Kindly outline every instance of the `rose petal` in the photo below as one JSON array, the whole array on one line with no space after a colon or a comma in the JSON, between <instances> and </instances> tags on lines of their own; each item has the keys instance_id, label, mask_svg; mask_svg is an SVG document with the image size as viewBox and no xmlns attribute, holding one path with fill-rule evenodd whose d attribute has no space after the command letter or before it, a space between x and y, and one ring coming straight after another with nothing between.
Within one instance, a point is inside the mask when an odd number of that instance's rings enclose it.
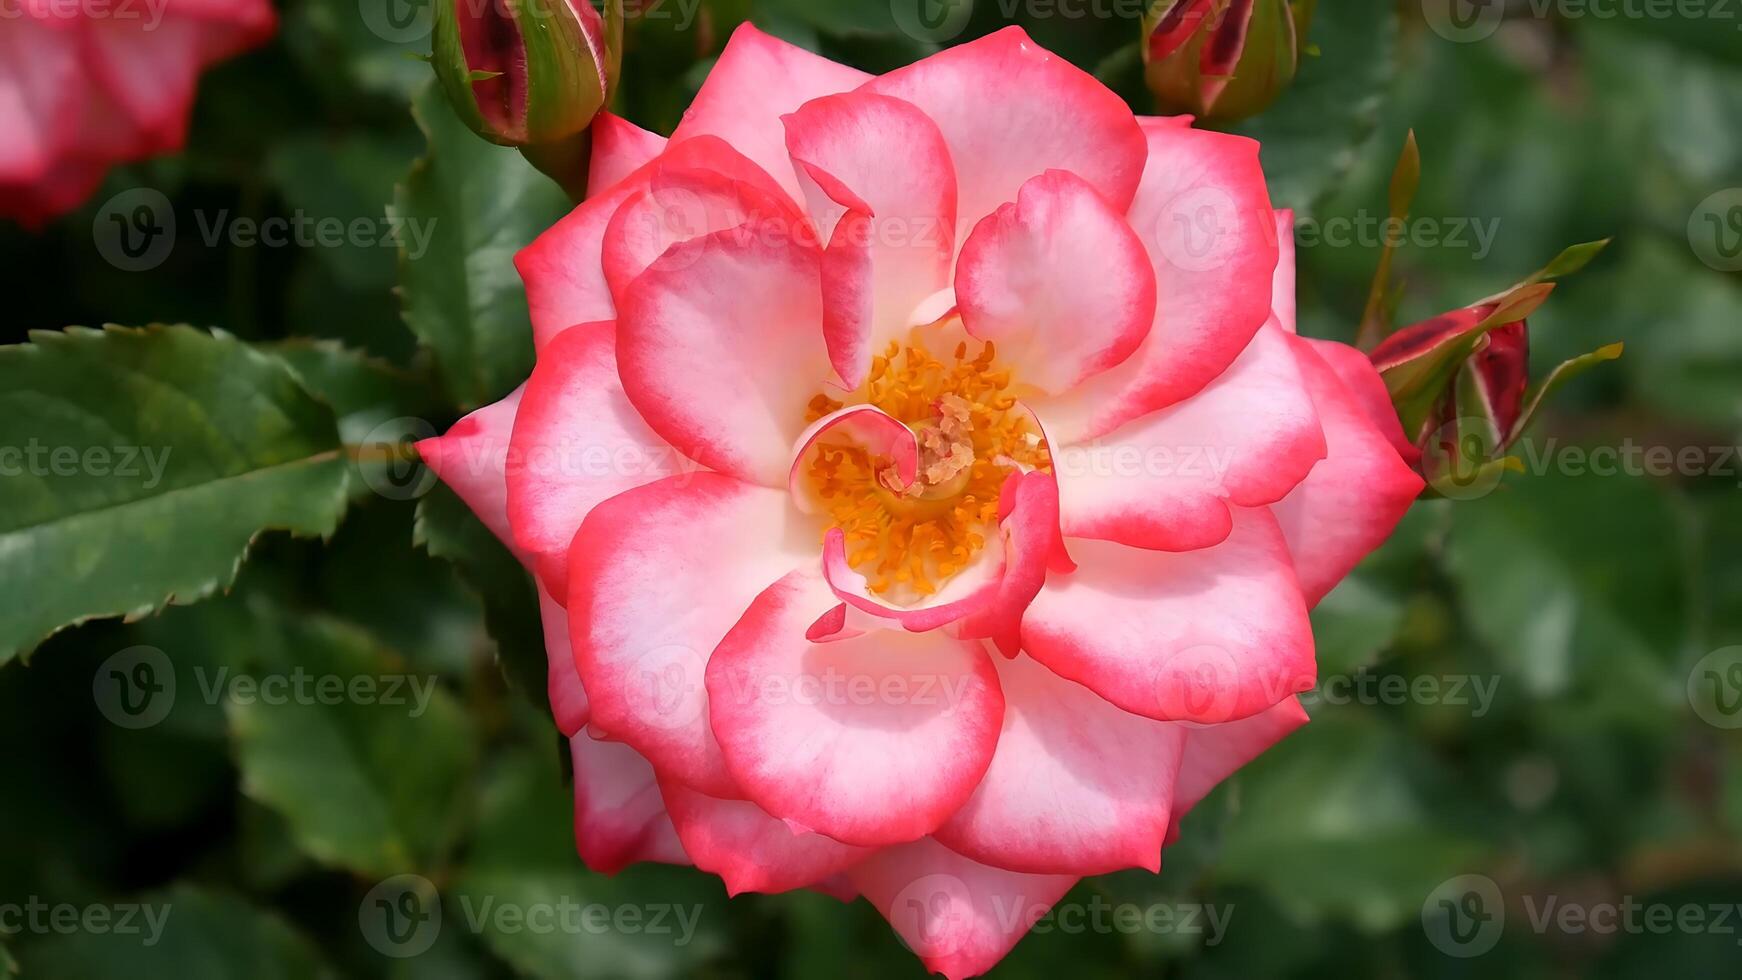
<instances>
[{"instance_id":1,"label":"rose petal","mask_svg":"<svg viewBox=\"0 0 1742 980\"><path fill-rule=\"evenodd\" d=\"M1190 397L1219 375L1248 344L1270 313L1270 290L1252 285L1271 283L1279 259L1275 220L1254 141L1240 137L1183 127L1151 127L1146 130L1149 152L1142 183L1126 217L1145 244L1155 273L1158 298L1154 323L1136 353L1115 368L1093 377L1066 395L1031 404L1061 445L1100 435L1127 421Z\"/></svg>"},{"instance_id":2,"label":"rose petal","mask_svg":"<svg viewBox=\"0 0 1742 980\"><path fill-rule=\"evenodd\" d=\"M540 583L537 587L547 659L547 695L557 727L565 736L574 737L588 725L590 714L589 703L576 666L571 642L567 612Z\"/></svg>"},{"instance_id":3,"label":"rose petal","mask_svg":"<svg viewBox=\"0 0 1742 980\"><path fill-rule=\"evenodd\" d=\"M721 137L767 171L795 202L804 200L786 152L781 117L814 98L855 89L871 76L769 36L747 23L737 28L672 136L674 141L705 134Z\"/></svg>"},{"instance_id":4,"label":"rose petal","mask_svg":"<svg viewBox=\"0 0 1742 980\"><path fill-rule=\"evenodd\" d=\"M796 515L785 492L748 485L716 473L697 473L673 477L625 492L595 507L576 535L570 555L570 623L577 665L591 704L593 726L636 747L666 776L717 797L739 796L709 725L704 670L717 646L762 590L802 563L815 561L814 531L795 526Z\"/></svg>"},{"instance_id":5,"label":"rose petal","mask_svg":"<svg viewBox=\"0 0 1742 980\"><path fill-rule=\"evenodd\" d=\"M1024 183L1015 202L1003 205L975 226L962 250L955 287L965 329L976 338L996 342L1001 360L1012 366L1021 382L1055 394L1128 359L1147 334L1156 311L1156 280L1143 246L1121 214L1112 210L1088 183L1067 171L1050 170Z\"/></svg>"},{"instance_id":6,"label":"rose petal","mask_svg":"<svg viewBox=\"0 0 1742 980\"><path fill-rule=\"evenodd\" d=\"M1087 688L1060 677L1031 658L995 659L1006 706L1003 728L991 766L970 800L933 835L939 842L982 863L1027 873L1098 874L1133 867L1158 871L1161 848L1173 812L1172 796L1188 729L1179 723L1157 721L1122 711Z\"/></svg>"},{"instance_id":7,"label":"rose petal","mask_svg":"<svg viewBox=\"0 0 1742 980\"><path fill-rule=\"evenodd\" d=\"M618 376L615 337L610 322L580 325L556 337L540 356L528 382L514 429L506 482L508 512L517 548L531 557L531 564L553 593L566 601L568 552L576 532L595 505L624 491L697 468L651 430L631 406Z\"/></svg>"},{"instance_id":8,"label":"rose petal","mask_svg":"<svg viewBox=\"0 0 1742 980\"><path fill-rule=\"evenodd\" d=\"M862 91L813 99L783 119L786 143L813 221L827 247L824 260L824 327L833 366L845 390L861 385L873 355L904 331L916 306L949 283L949 261L954 252L957 187L949 151L936 125L911 103Z\"/></svg>"},{"instance_id":9,"label":"rose petal","mask_svg":"<svg viewBox=\"0 0 1742 980\"><path fill-rule=\"evenodd\" d=\"M988 972L1079 879L1074 875L1032 875L1002 870L973 861L928 838L909 844L886 848L848 871L848 878L883 915L908 947L918 955L928 970L956 980Z\"/></svg>"},{"instance_id":10,"label":"rose petal","mask_svg":"<svg viewBox=\"0 0 1742 980\"><path fill-rule=\"evenodd\" d=\"M1315 675L1313 637L1282 534L1266 510L1235 509L1233 530L1225 541L1212 547L1183 553L1160 552L1083 539L1068 539L1077 572L1051 579L1029 606L1022 623L1023 649L1062 676L1083 684L1125 710L1150 717L1215 723L1246 717L1312 685Z\"/></svg>"},{"instance_id":11,"label":"rose petal","mask_svg":"<svg viewBox=\"0 0 1742 980\"><path fill-rule=\"evenodd\" d=\"M1173 794L1174 824L1219 784L1310 719L1298 699L1292 696L1255 715L1223 724L1195 727L1187 726L1184 752Z\"/></svg>"},{"instance_id":12,"label":"rose petal","mask_svg":"<svg viewBox=\"0 0 1742 980\"><path fill-rule=\"evenodd\" d=\"M916 634L885 630L819 644L806 639L806 629L838 601L811 571L789 575L760 595L716 650L706 669L710 716L729 770L747 795L768 812L794 825L847 843L870 846L910 841L935 829L968 798L991 760L1003 707L995 673L982 646L933 632Z\"/></svg>"},{"instance_id":13,"label":"rose petal","mask_svg":"<svg viewBox=\"0 0 1742 980\"><path fill-rule=\"evenodd\" d=\"M669 782L662 787L665 801L683 848L701 870L720 875L730 895L751 892L775 893L823 883L873 853L872 849L849 846L817 833L798 833L751 802L717 799Z\"/></svg>"},{"instance_id":14,"label":"rose petal","mask_svg":"<svg viewBox=\"0 0 1742 980\"><path fill-rule=\"evenodd\" d=\"M569 739L574 773L576 845L582 860L594 871L612 875L633 862L648 861L672 864L689 864L670 821L651 766L631 748L620 743L597 740L582 733Z\"/></svg>"},{"instance_id":15,"label":"rose petal","mask_svg":"<svg viewBox=\"0 0 1742 980\"><path fill-rule=\"evenodd\" d=\"M591 145L587 192L589 198L597 196L632 174L661 153L667 145L666 139L606 110L595 115L590 127Z\"/></svg>"},{"instance_id":16,"label":"rose petal","mask_svg":"<svg viewBox=\"0 0 1742 980\"><path fill-rule=\"evenodd\" d=\"M781 192L709 169L666 164L654 167L638 191L633 192L608 223L602 250L603 270L614 300L621 305L632 282L674 245L760 219L798 228L803 220Z\"/></svg>"},{"instance_id":17,"label":"rose petal","mask_svg":"<svg viewBox=\"0 0 1742 980\"><path fill-rule=\"evenodd\" d=\"M575 324L615 319L617 309L603 268L603 245L608 226L616 211L660 169L705 169L767 189L777 188L772 178L721 139L706 136L671 142L665 152L581 204L514 256L515 265L525 283L536 348L541 349L555 336Z\"/></svg>"},{"instance_id":18,"label":"rose petal","mask_svg":"<svg viewBox=\"0 0 1742 980\"><path fill-rule=\"evenodd\" d=\"M457 422L442 436L421 440L415 446L423 463L454 491L492 532L511 549L516 548L510 528L506 471L512 432L527 386L523 384L500 401L481 407ZM517 550L517 555L525 561L525 555Z\"/></svg>"},{"instance_id":19,"label":"rose petal","mask_svg":"<svg viewBox=\"0 0 1742 980\"><path fill-rule=\"evenodd\" d=\"M625 296L618 324L618 366L628 398L651 427L690 458L716 470L770 487L785 487L794 444L806 426L806 410L828 372L827 354L819 329L821 312L817 250L779 236L780 226L753 222L674 246L637 278Z\"/></svg>"},{"instance_id":20,"label":"rose petal","mask_svg":"<svg viewBox=\"0 0 1742 980\"><path fill-rule=\"evenodd\" d=\"M1049 169L1070 171L1089 183L1116 212L1128 208L1145 168L1145 137L1126 103L1091 76L1034 43L1020 27L1009 27L982 38L953 47L868 82L862 91L892 96L914 104L934 121L945 138L956 170L959 193L957 228L971 228L1001 204L1015 199L1021 185Z\"/></svg>"},{"instance_id":21,"label":"rose petal","mask_svg":"<svg viewBox=\"0 0 1742 980\"><path fill-rule=\"evenodd\" d=\"M1373 423L1370 412L1380 411L1370 395L1365 406L1338 377L1324 354L1337 358L1356 378L1364 375L1353 359L1337 351L1337 345L1298 340L1295 349L1304 379L1312 393L1326 436L1328 454L1293 492L1272 507L1288 543L1302 591L1310 605L1315 604L1391 533L1425 485L1404 461L1394 443Z\"/></svg>"},{"instance_id":22,"label":"rose petal","mask_svg":"<svg viewBox=\"0 0 1742 980\"><path fill-rule=\"evenodd\" d=\"M1059 478L1062 528L1067 536L1110 540L1131 546L1185 552L1225 540L1233 525L1232 506L1254 507L1277 502L1298 484L1326 454L1325 438L1292 352L1289 336L1274 326L1261 330L1232 366L1207 388L1186 401L1132 421L1099 438L1054 451L1054 469Z\"/></svg>"}]
</instances>

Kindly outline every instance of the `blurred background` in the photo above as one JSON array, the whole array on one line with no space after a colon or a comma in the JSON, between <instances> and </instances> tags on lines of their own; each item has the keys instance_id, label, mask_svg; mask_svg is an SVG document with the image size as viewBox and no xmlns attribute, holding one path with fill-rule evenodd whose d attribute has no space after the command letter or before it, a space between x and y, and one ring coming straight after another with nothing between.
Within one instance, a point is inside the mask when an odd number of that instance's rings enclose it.
<instances>
[{"instance_id":1,"label":"blurred background","mask_svg":"<svg viewBox=\"0 0 1742 980\"><path fill-rule=\"evenodd\" d=\"M1296 82L1266 113L1229 127L1259 137L1277 205L1296 208L1302 333L1351 341L1383 241L1387 179L1409 129L1421 145L1423 180L1396 259L1404 324L1495 294L1573 243L1614 236L1613 244L1530 319L1535 370L1618 340L1627 353L1572 382L1515 453L1524 466L1491 492L1419 504L1389 543L1316 610L1321 685L1306 697L1314 721L1222 787L1188 818L1158 877L1136 871L1083 882L992 975L1187 977L1723 977L1742 967L1742 394L1742 5L1692 0L1526 0L1470 9L1464 0L1321 0ZM441 488L365 481L331 543L263 536L228 595L130 624L104 620L67 631L0 669L0 969L29 977L888 977L923 973L871 908L809 893L727 899L716 880L685 868L639 867L605 878L574 858L562 747L542 704L542 657L532 592ZM289 0L276 40L205 77L186 153L116 171L89 205L34 235L0 223L1 343L69 325L194 323L274 346L320 386L348 439L398 417L446 425L493 393L435 379L395 289L406 276L440 276L460 235L512 248L566 209L561 193L518 170L519 158L474 139L428 93L429 10L412 0ZM881 72L1013 22L1147 111L1139 0L643 0L631 3L618 113L668 134L735 24L743 20L848 64ZM300 668L323 675L406 678L399 703L265 704L230 681ZM143 189L165 195L178 226L170 249L145 270L113 251L104 218ZM697 912L690 928L610 925L570 935L492 912L561 902L617 911L673 904ZM411 219L468 196L475 202L414 256L362 234L321 241L318 223ZM376 903L402 895L405 873L439 890L441 912L411 935L383 934ZM155 656L171 661L174 687L138 714L102 678ZM275 217L312 231L272 245L230 231ZM491 225L486 204L511 192L531 227ZM524 320L512 283L473 301ZM498 372L524 377L530 347ZM334 340L371 358L337 358Z\"/></svg>"}]
</instances>

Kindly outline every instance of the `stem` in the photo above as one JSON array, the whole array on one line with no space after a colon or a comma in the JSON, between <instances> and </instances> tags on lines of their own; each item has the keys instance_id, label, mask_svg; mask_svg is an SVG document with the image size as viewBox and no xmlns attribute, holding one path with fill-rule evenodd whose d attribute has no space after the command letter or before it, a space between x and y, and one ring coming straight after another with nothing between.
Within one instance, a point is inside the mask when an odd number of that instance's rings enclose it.
<instances>
[{"instance_id":1,"label":"stem","mask_svg":"<svg viewBox=\"0 0 1742 980\"><path fill-rule=\"evenodd\" d=\"M342 448L346 457L356 463L418 462L420 457L412 443L371 443L369 444L347 444Z\"/></svg>"},{"instance_id":2,"label":"stem","mask_svg":"<svg viewBox=\"0 0 1742 980\"><path fill-rule=\"evenodd\" d=\"M590 155L590 130L585 130L573 136L555 142L522 146L519 151L528 162L555 181L565 190L573 202L578 203L585 199Z\"/></svg>"}]
</instances>

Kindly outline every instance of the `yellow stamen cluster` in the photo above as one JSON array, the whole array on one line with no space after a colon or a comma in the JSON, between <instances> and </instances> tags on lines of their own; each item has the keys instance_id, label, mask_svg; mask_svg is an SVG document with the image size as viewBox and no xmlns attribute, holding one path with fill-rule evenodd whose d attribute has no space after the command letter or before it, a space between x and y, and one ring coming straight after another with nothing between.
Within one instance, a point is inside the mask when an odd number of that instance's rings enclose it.
<instances>
[{"instance_id":1,"label":"yellow stamen cluster","mask_svg":"<svg viewBox=\"0 0 1742 980\"><path fill-rule=\"evenodd\" d=\"M970 359L967 342L957 345L952 360L937 359L917 344L892 343L883 355L874 357L867 382L853 401L872 404L915 431L921 449L915 482L903 488L892 462L855 447L820 446L809 463L808 480L834 526L843 529L848 563L867 578L871 591L894 602L915 601L935 593L943 582L966 566L995 531L1000 491L1007 476L1020 465L1044 470L1051 466L1043 438L1012 395L1010 370L996 366L994 345L988 342ZM842 403L820 394L810 402L809 422L842 408Z\"/></svg>"}]
</instances>

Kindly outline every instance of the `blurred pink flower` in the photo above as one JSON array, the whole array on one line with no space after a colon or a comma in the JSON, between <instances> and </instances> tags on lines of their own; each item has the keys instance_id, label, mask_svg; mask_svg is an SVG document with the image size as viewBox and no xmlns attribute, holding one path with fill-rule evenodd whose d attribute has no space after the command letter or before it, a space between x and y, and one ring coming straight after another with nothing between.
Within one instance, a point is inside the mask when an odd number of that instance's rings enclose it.
<instances>
[{"instance_id":1,"label":"blurred pink flower","mask_svg":"<svg viewBox=\"0 0 1742 980\"><path fill-rule=\"evenodd\" d=\"M96 189L111 166L177 150L183 144L198 75L204 68L267 40L275 29L276 15L267 0L23 0L7 0L0 4L0 215L34 227L79 205Z\"/></svg>"}]
</instances>

